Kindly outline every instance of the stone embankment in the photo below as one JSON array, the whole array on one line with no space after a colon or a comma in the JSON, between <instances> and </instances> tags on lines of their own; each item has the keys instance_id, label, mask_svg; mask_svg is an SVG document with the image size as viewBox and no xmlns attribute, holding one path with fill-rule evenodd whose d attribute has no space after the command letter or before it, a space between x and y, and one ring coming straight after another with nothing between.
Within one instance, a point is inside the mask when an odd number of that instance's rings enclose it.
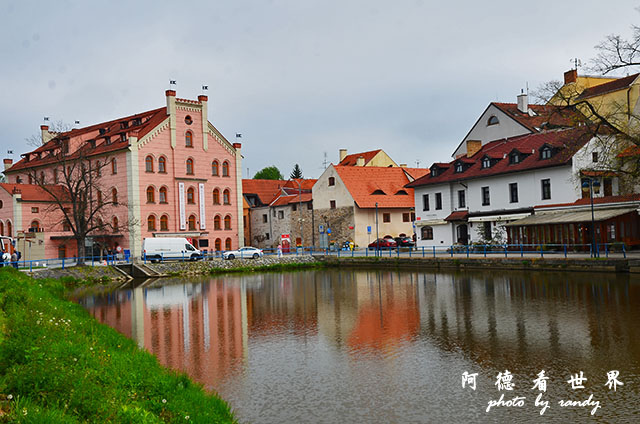
<instances>
[{"instance_id":1,"label":"stone embankment","mask_svg":"<svg viewBox=\"0 0 640 424\"><path fill-rule=\"evenodd\" d=\"M70 277L78 280L85 281L103 282L112 281L127 281L131 278L124 273L113 267L109 266L68 266L64 268L50 268L34 269L33 272L27 272L25 273L36 279L44 279L48 278L57 279L65 277Z\"/></svg>"}]
</instances>

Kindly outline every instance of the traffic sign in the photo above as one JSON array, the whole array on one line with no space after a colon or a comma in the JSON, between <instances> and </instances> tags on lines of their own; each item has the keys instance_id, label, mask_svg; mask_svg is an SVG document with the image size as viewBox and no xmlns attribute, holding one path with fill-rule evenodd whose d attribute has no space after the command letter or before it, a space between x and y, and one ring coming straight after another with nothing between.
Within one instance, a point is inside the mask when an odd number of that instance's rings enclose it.
<instances>
[{"instance_id":1,"label":"traffic sign","mask_svg":"<svg viewBox=\"0 0 640 424\"><path fill-rule=\"evenodd\" d=\"M371 226L367 226L367 233L370 234L371 234L372 228Z\"/></svg>"}]
</instances>

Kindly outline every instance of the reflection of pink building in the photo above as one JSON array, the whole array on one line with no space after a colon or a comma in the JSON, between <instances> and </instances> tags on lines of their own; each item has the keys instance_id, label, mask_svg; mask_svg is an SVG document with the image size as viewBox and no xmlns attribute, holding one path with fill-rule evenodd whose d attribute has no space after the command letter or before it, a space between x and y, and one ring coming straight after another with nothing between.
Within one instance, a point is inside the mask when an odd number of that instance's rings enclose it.
<instances>
[{"instance_id":1,"label":"reflection of pink building","mask_svg":"<svg viewBox=\"0 0 640 424\"><path fill-rule=\"evenodd\" d=\"M70 257L75 251L75 243L67 238L71 233L63 228L60 218L52 208L46 208L47 196L26 199L25 193L38 193L26 186L32 186L33 175L53 184L59 176L57 157L62 148L71 156L82 147L88 159L110 164L105 167L99 182L102 200L117 202L103 219L116 223L128 222L132 230L103 235L109 247L121 246L130 249L133 257L140 257L143 238L169 236L190 238L196 246L203 249L216 250L237 248L243 239L242 206L241 158L239 142L231 144L207 119L208 97L202 95L196 100L177 99L175 91L166 91L166 107L58 134L50 132L47 126L41 126L43 145L34 151L23 154L21 160L14 164L5 158L5 173L10 183L16 183L23 196L16 196L15 187L5 187L0 196L4 206L0 208L0 230L6 235L16 236L17 232L35 227L43 231L46 256L53 257L63 252ZM37 217L32 215L32 201L42 202Z\"/></svg>"}]
</instances>

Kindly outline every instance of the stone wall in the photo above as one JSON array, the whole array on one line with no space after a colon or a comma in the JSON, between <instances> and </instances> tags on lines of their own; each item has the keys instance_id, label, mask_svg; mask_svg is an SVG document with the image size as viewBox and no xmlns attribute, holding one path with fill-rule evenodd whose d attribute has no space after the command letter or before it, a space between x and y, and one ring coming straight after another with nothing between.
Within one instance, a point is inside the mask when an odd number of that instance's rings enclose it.
<instances>
[{"instance_id":1,"label":"stone wall","mask_svg":"<svg viewBox=\"0 0 640 424\"><path fill-rule=\"evenodd\" d=\"M320 236L318 229L320 224L324 225L325 231L330 227L331 233L329 237L329 242L338 243L340 246L343 242L354 240L354 229L355 225L354 210L354 206L349 207L341 207L333 209L318 209L314 210L314 217L316 246L320 246Z\"/></svg>"}]
</instances>

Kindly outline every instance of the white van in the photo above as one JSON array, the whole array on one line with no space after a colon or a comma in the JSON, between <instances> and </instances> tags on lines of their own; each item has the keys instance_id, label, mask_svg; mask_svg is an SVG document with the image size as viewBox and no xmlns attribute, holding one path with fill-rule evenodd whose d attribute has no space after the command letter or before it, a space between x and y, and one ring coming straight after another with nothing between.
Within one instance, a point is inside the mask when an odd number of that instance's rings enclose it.
<instances>
[{"instance_id":1,"label":"white van","mask_svg":"<svg viewBox=\"0 0 640 424\"><path fill-rule=\"evenodd\" d=\"M202 259L202 252L195 248L192 244L188 242L186 238L168 238L160 237L158 238L145 238L143 241L143 259L149 260L153 262L160 260L195 260Z\"/></svg>"}]
</instances>

